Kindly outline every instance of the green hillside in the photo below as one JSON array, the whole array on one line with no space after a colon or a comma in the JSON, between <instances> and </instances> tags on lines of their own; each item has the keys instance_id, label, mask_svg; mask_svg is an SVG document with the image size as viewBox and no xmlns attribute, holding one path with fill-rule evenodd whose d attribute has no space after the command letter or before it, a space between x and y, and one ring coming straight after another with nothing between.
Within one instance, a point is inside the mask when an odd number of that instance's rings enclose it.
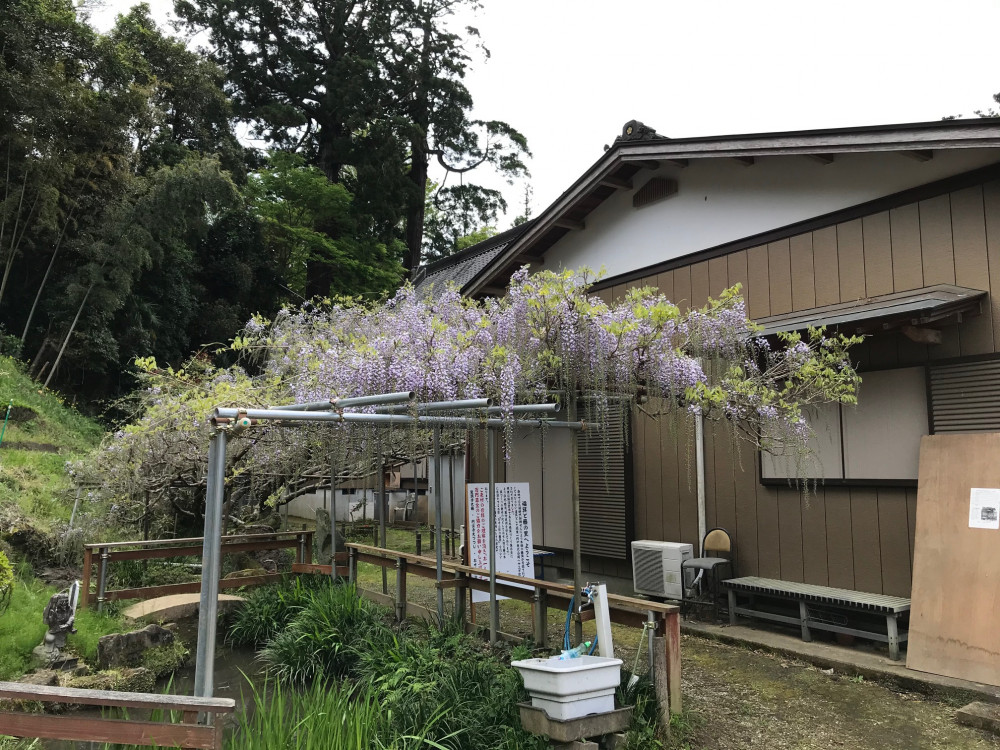
<instances>
[{"instance_id":1,"label":"green hillside","mask_svg":"<svg viewBox=\"0 0 1000 750\"><path fill-rule=\"evenodd\" d=\"M12 505L18 505L37 527L43 530L54 521L68 520L72 505L71 485L65 470L65 463L91 450L98 445L102 435L102 427L62 402L58 395L51 392L41 392L40 386L25 375L22 365L9 357L0 357L0 423L7 412L7 405L13 403L0 446L0 514Z\"/></svg>"}]
</instances>

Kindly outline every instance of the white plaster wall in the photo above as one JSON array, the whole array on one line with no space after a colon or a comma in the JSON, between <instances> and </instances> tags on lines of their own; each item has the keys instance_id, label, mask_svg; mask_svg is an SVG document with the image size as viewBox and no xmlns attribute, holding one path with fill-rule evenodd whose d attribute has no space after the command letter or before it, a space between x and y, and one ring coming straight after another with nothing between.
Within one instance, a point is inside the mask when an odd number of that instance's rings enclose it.
<instances>
[{"instance_id":1,"label":"white plaster wall","mask_svg":"<svg viewBox=\"0 0 1000 750\"><path fill-rule=\"evenodd\" d=\"M571 231L545 253L545 269L589 267L597 271L603 267L611 277L848 207L999 161L1000 152L993 149L961 149L935 152L932 160L921 162L896 153L838 154L834 162L825 165L801 156L763 157L750 167L731 159L693 160L688 168L664 167L655 172L641 171L633 181L637 190L654 174L678 180L678 194L640 209L632 208L632 191L619 190L585 218L585 229Z\"/></svg>"},{"instance_id":2,"label":"white plaster wall","mask_svg":"<svg viewBox=\"0 0 1000 750\"><path fill-rule=\"evenodd\" d=\"M366 514L368 519L375 518L375 493L371 490L358 490L353 494L347 494L342 490L338 490L336 494L336 516L338 522L345 522L353 520L359 520ZM291 501L288 505L288 515L303 518L313 518L317 509L326 507L328 503L328 492L324 490L318 493L312 493L300 496ZM365 506L354 509L364 498Z\"/></svg>"}]
</instances>

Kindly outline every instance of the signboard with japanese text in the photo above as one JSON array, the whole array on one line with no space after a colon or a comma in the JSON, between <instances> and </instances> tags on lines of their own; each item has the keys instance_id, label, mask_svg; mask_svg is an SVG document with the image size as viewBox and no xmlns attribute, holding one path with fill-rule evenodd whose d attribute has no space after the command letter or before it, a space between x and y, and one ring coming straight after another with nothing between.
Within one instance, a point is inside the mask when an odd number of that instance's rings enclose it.
<instances>
[{"instance_id":1,"label":"signboard with japanese text","mask_svg":"<svg viewBox=\"0 0 1000 750\"><path fill-rule=\"evenodd\" d=\"M496 572L534 578L530 497L528 483L499 483L495 485L496 497ZM490 519L489 502L489 485L484 483L467 485L468 511L467 544L469 551L469 565L489 570ZM489 600L488 593L472 590L473 603Z\"/></svg>"}]
</instances>

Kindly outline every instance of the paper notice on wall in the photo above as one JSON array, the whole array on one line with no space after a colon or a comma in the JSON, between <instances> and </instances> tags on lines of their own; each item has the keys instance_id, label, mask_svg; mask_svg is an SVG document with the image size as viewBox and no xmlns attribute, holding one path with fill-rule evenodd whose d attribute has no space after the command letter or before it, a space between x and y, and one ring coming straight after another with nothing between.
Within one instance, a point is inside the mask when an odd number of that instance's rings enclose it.
<instances>
[{"instance_id":1,"label":"paper notice on wall","mask_svg":"<svg viewBox=\"0 0 1000 750\"><path fill-rule=\"evenodd\" d=\"M497 524L495 542L496 571L529 578L534 578L534 566L529 488L529 483L500 483L495 485L496 513ZM489 484L469 484L467 489L469 520L467 535L470 566L489 570L490 519L489 504ZM489 600L489 593L472 590L473 603ZM529 588L525 585L507 584Z\"/></svg>"},{"instance_id":2,"label":"paper notice on wall","mask_svg":"<svg viewBox=\"0 0 1000 750\"><path fill-rule=\"evenodd\" d=\"M992 488L971 488L970 493L970 505L969 528L991 529L995 530L1000 529L1000 489Z\"/></svg>"}]
</instances>

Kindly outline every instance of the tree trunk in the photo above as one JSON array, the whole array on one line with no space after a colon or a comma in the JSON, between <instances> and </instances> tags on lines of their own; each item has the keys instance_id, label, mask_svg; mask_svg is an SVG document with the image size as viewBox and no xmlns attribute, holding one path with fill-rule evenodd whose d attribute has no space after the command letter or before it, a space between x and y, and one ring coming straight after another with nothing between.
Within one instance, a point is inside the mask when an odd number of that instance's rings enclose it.
<instances>
[{"instance_id":1,"label":"tree trunk","mask_svg":"<svg viewBox=\"0 0 1000 750\"><path fill-rule=\"evenodd\" d=\"M405 268L411 275L420 266L422 250L422 242L426 204L426 188L428 168L426 144L423 139L415 139L411 144L411 167L409 175L409 179L413 186L413 192L406 214L405 237L407 252Z\"/></svg>"},{"instance_id":2,"label":"tree trunk","mask_svg":"<svg viewBox=\"0 0 1000 750\"><path fill-rule=\"evenodd\" d=\"M93 283L88 289L80 305L62 344L60 348L56 359L43 385L43 389L47 389L51 380L59 366L59 365L80 317L90 293L94 287Z\"/></svg>"}]
</instances>

